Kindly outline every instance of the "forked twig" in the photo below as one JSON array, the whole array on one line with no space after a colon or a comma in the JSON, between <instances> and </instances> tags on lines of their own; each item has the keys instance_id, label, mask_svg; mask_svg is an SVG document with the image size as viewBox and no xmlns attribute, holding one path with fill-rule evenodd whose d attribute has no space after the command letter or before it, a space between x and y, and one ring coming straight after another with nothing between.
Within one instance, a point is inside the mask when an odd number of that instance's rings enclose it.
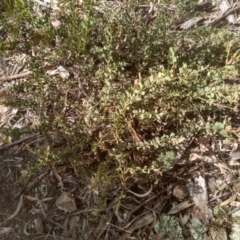
<instances>
[{"instance_id":1,"label":"forked twig","mask_svg":"<svg viewBox=\"0 0 240 240\"><path fill-rule=\"evenodd\" d=\"M232 8L231 8L228 10L222 13L212 21L211 22L207 24L207 26L212 25L214 25L224 18L236 11L240 9L240 4L239 6Z\"/></svg>"},{"instance_id":2,"label":"forked twig","mask_svg":"<svg viewBox=\"0 0 240 240\"><path fill-rule=\"evenodd\" d=\"M5 150L9 148L22 143L26 141L28 141L32 139L41 136L38 134L34 134L29 136L28 136L20 139L14 142L6 144L0 147L0 151Z\"/></svg>"}]
</instances>

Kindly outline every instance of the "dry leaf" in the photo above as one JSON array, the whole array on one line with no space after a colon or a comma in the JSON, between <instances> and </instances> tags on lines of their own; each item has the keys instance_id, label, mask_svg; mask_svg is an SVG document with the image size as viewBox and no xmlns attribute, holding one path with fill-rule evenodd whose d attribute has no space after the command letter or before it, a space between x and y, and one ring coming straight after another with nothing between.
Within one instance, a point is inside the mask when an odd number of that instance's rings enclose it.
<instances>
[{"instance_id":1,"label":"dry leaf","mask_svg":"<svg viewBox=\"0 0 240 240\"><path fill-rule=\"evenodd\" d=\"M23 201L23 195L21 195L20 198L18 205L15 211L12 215L10 215L6 221L7 221L15 217L16 215L17 217L17 215L20 211L22 209Z\"/></svg>"},{"instance_id":2,"label":"dry leaf","mask_svg":"<svg viewBox=\"0 0 240 240\"><path fill-rule=\"evenodd\" d=\"M5 106L6 105L2 105L0 104L0 114L3 114L10 110L10 108ZM0 103L1 103L1 97L0 99Z\"/></svg>"},{"instance_id":3,"label":"dry leaf","mask_svg":"<svg viewBox=\"0 0 240 240\"><path fill-rule=\"evenodd\" d=\"M12 228L5 227L1 227L0 230L0 235L8 233L12 231Z\"/></svg>"},{"instance_id":4,"label":"dry leaf","mask_svg":"<svg viewBox=\"0 0 240 240\"><path fill-rule=\"evenodd\" d=\"M59 183L61 187L62 188L63 188L63 184L62 179L57 170L53 165L52 163L52 170L55 176L59 182Z\"/></svg>"},{"instance_id":5,"label":"dry leaf","mask_svg":"<svg viewBox=\"0 0 240 240\"><path fill-rule=\"evenodd\" d=\"M68 79L70 76L70 74L64 67L60 66L58 68L58 72L60 76L64 79Z\"/></svg>"},{"instance_id":6,"label":"dry leaf","mask_svg":"<svg viewBox=\"0 0 240 240\"><path fill-rule=\"evenodd\" d=\"M185 215L183 217L181 213L180 214L180 221L182 226L184 226L188 221L190 217L190 213L183 214Z\"/></svg>"},{"instance_id":7,"label":"dry leaf","mask_svg":"<svg viewBox=\"0 0 240 240\"><path fill-rule=\"evenodd\" d=\"M230 154L229 155L232 161L235 161L240 159L240 151L236 151L234 152L230 152Z\"/></svg>"},{"instance_id":8,"label":"dry leaf","mask_svg":"<svg viewBox=\"0 0 240 240\"><path fill-rule=\"evenodd\" d=\"M172 209L167 213L170 214L174 214L179 212L193 205L194 205L194 203L187 201L185 201L181 203L172 207Z\"/></svg>"},{"instance_id":9,"label":"dry leaf","mask_svg":"<svg viewBox=\"0 0 240 240\"><path fill-rule=\"evenodd\" d=\"M61 21L60 21L56 19L51 21L53 27L55 28L59 28L61 25Z\"/></svg>"},{"instance_id":10,"label":"dry leaf","mask_svg":"<svg viewBox=\"0 0 240 240\"><path fill-rule=\"evenodd\" d=\"M69 223L70 218L69 215L67 215L64 217L64 220L63 224L64 228L68 229L67 228Z\"/></svg>"},{"instance_id":11,"label":"dry leaf","mask_svg":"<svg viewBox=\"0 0 240 240\"><path fill-rule=\"evenodd\" d=\"M132 223L129 228L128 228L124 230L128 232L131 233L137 229L138 229L152 223L154 220L154 214L151 212L146 212L148 213L144 213L138 216L134 219L133 219Z\"/></svg>"},{"instance_id":12,"label":"dry leaf","mask_svg":"<svg viewBox=\"0 0 240 240\"><path fill-rule=\"evenodd\" d=\"M38 218L34 219L35 228L37 233L39 234L43 234L44 233L44 229L43 224L41 218Z\"/></svg>"},{"instance_id":13,"label":"dry leaf","mask_svg":"<svg viewBox=\"0 0 240 240\"><path fill-rule=\"evenodd\" d=\"M240 206L240 202L236 201L232 201L234 202L230 202L229 205L235 207L239 208Z\"/></svg>"},{"instance_id":14,"label":"dry leaf","mask_svg":"<svg viewBox=\"0 0 240 240\"><path fill-rule=\"evenodd\" d=\"M49 76L54 75L60 75L60 77L62 77L64 79L68 79L70 76L70 74L63 66L59 66L57 69L53 70L51 70L47 71L47 74L51 75Z\"/></svg>"},{"instance_id":15,"label":"dry leaf","mask_svg":"<svg viewBox=\"0 0 240 240\"><path fill-rule=\"evenodd\" d=\"M208 180L208 187L211 193L214 194L217 188L216 187L216 181L214 177L210 177Z\"/></svg>"},{"instance_id":16,"label":"dry leaf","mask_svg":"<svg viewBox=\"0 0 240 240\"><path fill-rule=\"evenodd\" d=\"M100 239L101 236L106 230L111 223L110 223L113 217L113 214L112 213L106 216L102 216L101 219L101 220L96 229L98 231L94 233L98 236L97 237L96 239Z\"/></svg>"},{"instance_id":17,"label":"dry leaf","mask_svg":"<svg viewBox=\"0 0 240 240\"><path fill-rule=\"evenodd\" d=\"M237 196L237 192L235 192L231 197L221 203L220 206L223 206L228 204L234 201L235 201L235 200Z\"/></svg>"},{"instance_id":18,"label":"dry leaf","mask_svg":"<svg viewBox=\"0 0 240 240\"><path fill-rule=\"evenodd\" d=\"M79 216L74 216L70 218L69 223L69 230L72 231L77 227L77 221L79 218Z\"/></svg>"}]
</instances>

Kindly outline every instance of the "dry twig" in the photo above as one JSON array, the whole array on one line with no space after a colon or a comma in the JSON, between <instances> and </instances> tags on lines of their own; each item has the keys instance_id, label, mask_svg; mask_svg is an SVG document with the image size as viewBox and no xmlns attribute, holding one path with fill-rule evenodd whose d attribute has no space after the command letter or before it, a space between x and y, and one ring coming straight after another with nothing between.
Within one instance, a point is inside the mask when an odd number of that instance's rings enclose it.
<instances>
[{"instance_id":1,"label":"dry twig","mask_svg":"<svg viewBox=\"0 0 240 240\"><path fill-rule=\"evenodd\" d=\"M0 81L10 81L21 78L25 77L32 74L32 71L26 71L28 72L24 72L19 74L8 76L4 76L0 77Z\"/></svg>"}]
</instances>

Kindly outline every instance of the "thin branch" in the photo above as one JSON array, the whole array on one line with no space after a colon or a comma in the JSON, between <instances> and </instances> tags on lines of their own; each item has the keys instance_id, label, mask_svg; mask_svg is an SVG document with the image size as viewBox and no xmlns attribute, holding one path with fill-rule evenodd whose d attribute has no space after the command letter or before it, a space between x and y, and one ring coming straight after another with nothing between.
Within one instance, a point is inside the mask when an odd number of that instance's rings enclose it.
<instances>
[{"instance_id":1,"label":"thin branch","mask_svg":"<svg viewBox=\"0 0 240 240\"><path fill-rule=\"evenodd\" d=\"M22 143L26 141L33 140L31 139L36 138L40 136L40 134L34 134L29 136L28 136L20 139L14 142L6 144L2 146L0 146L0 151L7 149L14 146Z\"/></svg>"},{"instance_id":2,"label":"thin branch","mask_svg":"<svg viewBox=\"0 0 240 240\"><path fill-rule=\"evenodd\" d=\"M19 74L8 76L4 76L0 77L0 81L10 81L21 78L25 77L32 74L32 71L26 71L28 72L24 72Z\"/></svg>"}]
</instances>

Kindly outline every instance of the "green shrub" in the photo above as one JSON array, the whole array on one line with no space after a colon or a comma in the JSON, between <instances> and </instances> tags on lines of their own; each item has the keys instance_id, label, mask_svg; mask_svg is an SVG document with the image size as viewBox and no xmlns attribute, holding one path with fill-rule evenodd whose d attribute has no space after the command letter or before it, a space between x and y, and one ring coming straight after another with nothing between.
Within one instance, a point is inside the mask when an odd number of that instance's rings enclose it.
<instances>
[{"instance_id":1,"label":"green shrub","mask_svg":"<svg viewBox=\"0 0 240 240\"><path fill-rule=\"evenodd\" d=\"M238 112L239 98L239 87L235 82L239 67L239 41L231 34L223 30L202 27L185 32L175 31L174 26L179 23L181 14L187 17L186 13L194 15L194 5L189 2L175 1L179 6L174 14L167 9L156 11L156 17L148 23L148 15L137 7L140 1L131 1L119 9L107 10L103 12L95 9L99 2L90 0L81 6L77 1L62 1L57 17L61 22L59 29L51 26L50 14L47 10L41 17L33 14L29 6L14 8L9 16L11 23L1 22L7 30L11 27L12 31L4 42L5 55L19 50L19 46L25 46L20 50L28 53L34 48L36 52L29 64L34 73L31 79L15 87L15 93L21 95L11 105L27 109L40 116L41 124L30 131L42 132L48 141L49 148L40 164L44 165L53 162L69 161L80 177L90 174L89 170L95 171L97 185L105 184L111 186L112 182L121 179L136 178L143 175L148 178L153 171L171 166L171 162L184 144L182 140L197 134L223 134L228 137L232 123L230 117ZM46 70L57 68L60 64L72 74L69 80L45 74ZM67 147L57 152L53 151L55 139L62 139ZM24 89L24 95L20 94ZM111 178L107 173L111 172Z\"/></svg>"}]
</instances>

